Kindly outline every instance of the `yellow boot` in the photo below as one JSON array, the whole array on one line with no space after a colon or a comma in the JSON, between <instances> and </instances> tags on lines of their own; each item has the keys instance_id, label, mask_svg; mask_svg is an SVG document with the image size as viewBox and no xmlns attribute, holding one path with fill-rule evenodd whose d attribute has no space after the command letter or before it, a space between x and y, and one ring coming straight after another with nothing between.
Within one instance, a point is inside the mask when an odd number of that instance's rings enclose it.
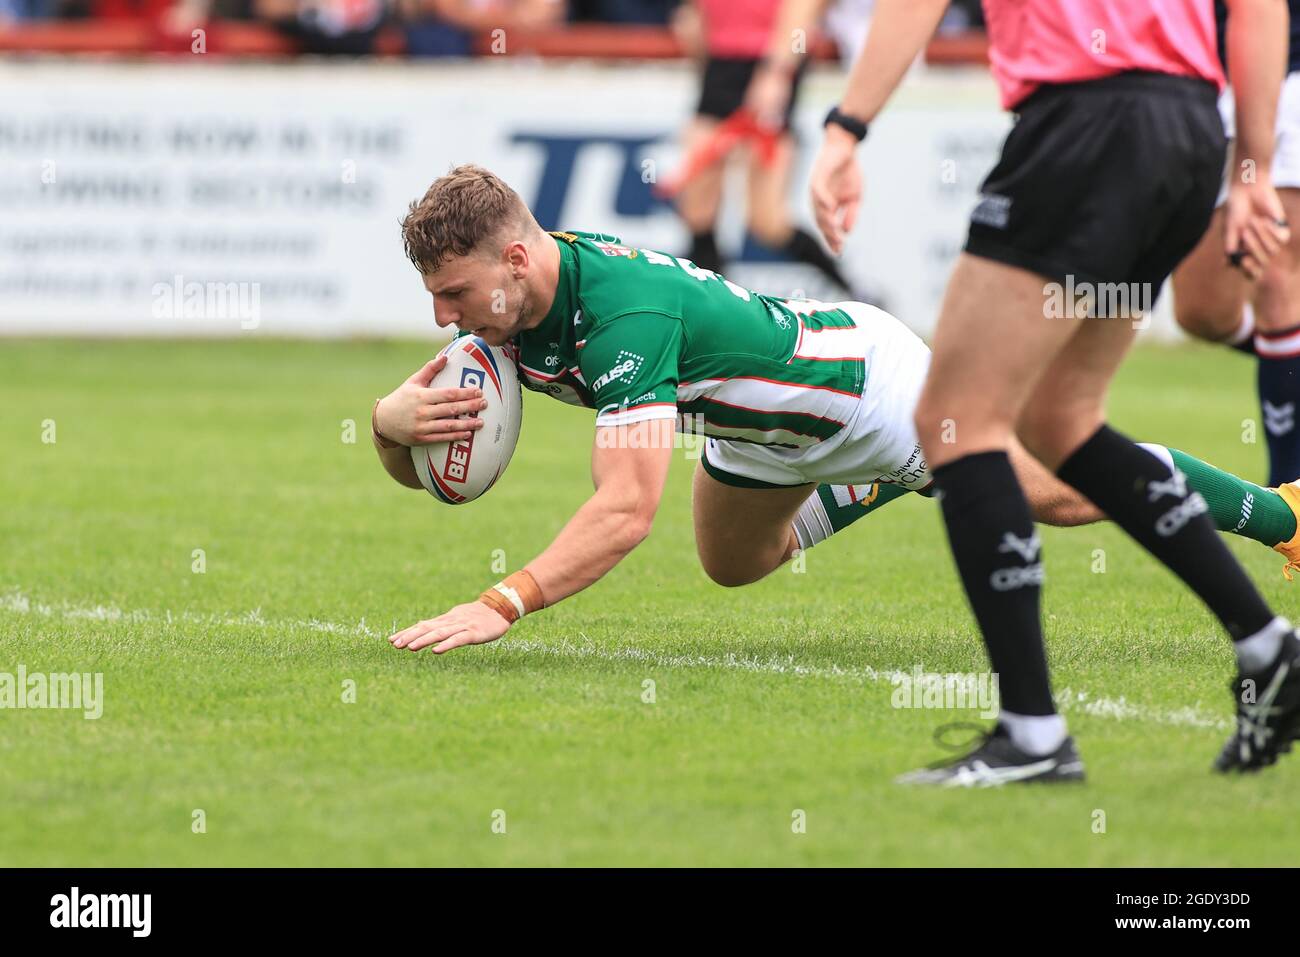
<instances>
[{"instance_id":1,"label":"yellow boot","mask_svg":"<svg viewBox=\"0 0 1300 957\"><path fill-rule=\"evenodd\" d=\"M1274 489L1282 498L1297 518L1297 532L1290 540L1276 544L1272 547L1288 559L1283 569L1283 575L1288 581L1292 581L1292 570L1300 570L1300 479L1295 482L1287 483Z\"/></svg>"}]
</instances>

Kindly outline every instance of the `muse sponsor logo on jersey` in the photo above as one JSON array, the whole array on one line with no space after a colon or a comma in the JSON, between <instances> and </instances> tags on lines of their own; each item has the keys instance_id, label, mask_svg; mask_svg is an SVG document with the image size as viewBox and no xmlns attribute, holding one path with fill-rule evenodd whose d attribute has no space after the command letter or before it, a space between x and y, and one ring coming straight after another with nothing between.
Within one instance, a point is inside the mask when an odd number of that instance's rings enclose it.
<instances>
[{"instance_id":1,"label":"muse sponsor logo on jersey","mask_svg":"<svg viewBox=\"0 0 1300 957\"><path fill-rule=\"evenodd\" d=\"M149 937L151 930L151 894L82 894L77 886L73 886L68 894L56 894L51 899L50 926L54 928L129 928L133 937Z\"/></svg>"},{"instance_id":2,"label":"muse sponsor logo on jersey","mask_svg":"<svg viewBox=\"0 0 1300 957\"><path fill-rule=\"evenodd\" d=\"M644 361L642 356L621 349L618 355L620 360L616 365L598 377L592 384L592 391L596 392L613 381L632 381L635 377Z\"/></svg>"}]
</instances>

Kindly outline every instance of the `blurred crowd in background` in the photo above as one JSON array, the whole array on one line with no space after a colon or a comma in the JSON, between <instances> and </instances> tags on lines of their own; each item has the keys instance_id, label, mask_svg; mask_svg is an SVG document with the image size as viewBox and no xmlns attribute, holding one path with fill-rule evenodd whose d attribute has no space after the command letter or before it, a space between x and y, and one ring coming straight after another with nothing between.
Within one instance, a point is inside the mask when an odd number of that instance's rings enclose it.
<instances>
[{"instance_id":1,"label":"blurred crowd in background","mask_svg":"<svg viewBox=\"0 0 1300 957\"><path fill-rule=\"evenodd\" d=\"M35 21L147 21L176 34L211 20L266 22L296 39L301 53L358 55L373 52L375 39L382 29L399 29L403 35L402 50L410 56L469 56L475 53L474 37L496 30L562 30L573 24L672 28L685 51L691 54L691 0L0 0L0 30ZM983 27L979 0L955 0L940 32L954 33ZM868 11L874 0L839 0L841 4Z\"/></svg>"}]
</instances>

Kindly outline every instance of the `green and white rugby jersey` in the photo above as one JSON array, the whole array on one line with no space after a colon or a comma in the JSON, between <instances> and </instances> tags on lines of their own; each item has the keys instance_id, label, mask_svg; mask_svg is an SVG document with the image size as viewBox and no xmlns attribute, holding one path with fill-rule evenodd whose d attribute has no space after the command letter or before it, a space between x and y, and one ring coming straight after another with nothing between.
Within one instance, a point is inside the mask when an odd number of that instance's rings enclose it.
<instances>
[{"instance_id":1,"label":"green and white rugby jersey","mask_svg":"<svg viewBox=\"0 0 1300 957\"><path fill-rule=\"evenodd\" d=\"M521 378L527 388L597 410L597 426L619 426L650 419L679 417L679 429L720 439L787 447L807 447L837 434L856 413L867 377L863 335L847 313L822 303L776 299L747 290L684 259L622 244L616 237L590 233L552 233L562 257L556 299L542 323L517 337Z\"/></svg>"}]
</instances>

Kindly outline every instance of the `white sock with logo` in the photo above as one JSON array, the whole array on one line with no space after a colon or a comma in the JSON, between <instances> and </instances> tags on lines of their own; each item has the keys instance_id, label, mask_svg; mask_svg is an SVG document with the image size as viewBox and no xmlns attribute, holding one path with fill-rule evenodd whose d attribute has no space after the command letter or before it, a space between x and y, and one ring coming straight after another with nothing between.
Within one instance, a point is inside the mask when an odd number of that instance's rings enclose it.
<instances>
[{"instance_id":1,"label":"white sock with logo","mask_svg":"<svg viewBox=\"0 0 1300 957\"><path fill-rule=\"evenodd\" d=\"M801 550L807 550L836 532L818 492L814 490L810 496L800 507L793 521L793 527Z\"/></svg>"},{"instance_id":2,"label":"white sock with logo","mask_svg":"<svg viewBox=\"0 0 1300 957\"><path fill-rule=\"evenodd\" d=\"M1288 620L1280 616L1275 618L1259 632L1233 643L1239 665L1242 671L1248 673L1263 671L1276 660L1280 652L1283 638L1293 629Z\"/></svg>"},{"instance_id":3,"label":"white sock with logo","mask_svg":"<svg viewBox=\"0 0 1300 957\"><path fill-rule=\"evenodd\" d=\"M1056 714L1041 716L1030 716L1017 714L1002 710L999 714L999 723L1006 727L1013 742L1016 746L1030 755L1045 756L1057 750L1067 737L1067 727L1063 716Z\"/></svg>"}]
</instances>

